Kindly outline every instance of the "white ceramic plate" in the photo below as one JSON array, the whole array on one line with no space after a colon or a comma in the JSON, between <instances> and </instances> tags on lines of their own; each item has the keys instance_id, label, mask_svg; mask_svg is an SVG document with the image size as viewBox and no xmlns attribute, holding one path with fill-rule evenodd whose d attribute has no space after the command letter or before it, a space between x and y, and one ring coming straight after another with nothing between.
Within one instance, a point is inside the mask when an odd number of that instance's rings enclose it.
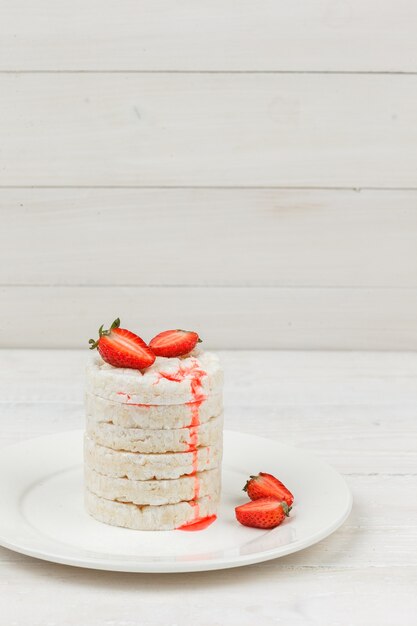
<instances>
[{"instance_id":1,"label":"white ceramic plate","mask_svg":"<svg viewBox=\"0 0 417 626\"><path fill-rule=\"evenodd\" d=\"M83 506L82 431L71 431L26 441L2 450L0 462L0 544L7 548L41 559L70 565L96 569L137 572L190 572L235 567L272 559L298 551L319 541L333 532L345 521L351 509L352 500L350 492L341 476L329 466L308 453L271 440L229 431L225 432L222 500L217 521L205 530L196 532L170 531L150 532L136 531L109 526L96 521L85 512ZM248 475L264 471L277 475L294 493L295 503L290 516L281 526L269 531L244 527L235 520L233 508L247 500L242 490Z\"/></svg>"}]
</instances>

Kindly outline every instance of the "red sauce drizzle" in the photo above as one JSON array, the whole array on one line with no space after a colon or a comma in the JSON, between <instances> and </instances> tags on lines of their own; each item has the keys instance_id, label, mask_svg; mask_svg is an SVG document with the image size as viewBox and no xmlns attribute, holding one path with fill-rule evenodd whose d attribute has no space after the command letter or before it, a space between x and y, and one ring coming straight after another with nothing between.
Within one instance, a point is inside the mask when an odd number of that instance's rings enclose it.
<instances>
[{"instance_id":1,"label":"red sauce drizzle","mask_svg":"<svg viewBox=\"0 0 417 626\"><path fill-rule=\"evenodd\" d=\"M200 481L198 473L198 449L197 449L193 451L193 464L194 486L194 490L193 499L197 501L200 495ZM197 513L196 511L196 515L197 517ZM197 506L199 506L198 503Z\"/></svg>"},{"instance_id":2,"label":"red sauce drizzle","mask_svg":"<svg viewBox=\"0 0 417 626\"><path fill-rule=\"evenodd\" d=\"M198 446L198 425L195 426L193 425L187 427L189 431L189 435L190 439L188 445L188 451L190 452L194 452Z\"/></svg>"},{"instance_id":3,"label":"red sauce drizzle","mask_svg":"<svg viewBox=\"0 0 417 626\"><path fill-rule=\"evenodd\" d=\"M131 396L128 394L124 392L119 392L121 391L117 392L117 395L125 396L129 402L130 398L131 400Z\"/></svg>"},{"instance_id":4,"label":"red sauce drizzle","mask_svg":"<svg viewBox=\"0 0 417 626\"><path fill-rule=\"evenodd\" d=\"M118 391L120 392L116 392L116 395L124 396L126 399L127 400L122 403L131 406L137 406L149 408L153 405L148 404L130 402L131 398L132 397L128 394L124 392Z\"/></svg>"},{"instance_id":5,"label":"red sauce drizzle","mask_svg":"<svg viewBox=\"0 0 417 626\"><path fill-rule=\"evenodd\" d=\"M162 378L174 382L181 382L189 378L192 401L186 404L190 405L191 413L191 422L188 427L190 432L189 443L189 451L193 453L192 465L194 480L194 486L193 499L190 503L194 510L194 515L192 520L177 528L180 530L195 531L205 529L217 519L216 515L200 517L200 506L198 501L200 494L200 482L198 474L198 428L200 424L199 410L202 403L207 397L203 392L202 383L202 379L207 375L206 371L199 367L198 359L192 358L189 365L180 364L177 372L165 372L161 371L157 373L157 379L154 384L157 384ZM118 395L126 395L129 402L130 396L120 391ZM148 406L150 405L136 404L128 402L130 405L141 406Z\"/></svg>"},{"instance_id":6,"label":"red sauce drizzle","mask_svg":"<svg viewBox=\"0 0 417 626\"><path fill-rule=\"evenodd\" d=\"M196 518L190 522L186 523L181 526L177 528L177 530L192 531L196 531L203 530L216 521L217 517L216 515L213 515L200 518Z\"/></svg>"},{"instance_id":7,"label":"red sauce drizzle","mask_svg":"<svg viewBox=\"0 0 417 626\"><path fill-rule=\"evenodd\" d=\"M200 402L206 399L206 397L202 391L202 379L207 375L206 371L201 368L196 358L190 358L190 364L179 363L179 369L175 372L167 372L159 371L157 374L157 379L155 383L156 385L161 378L174 382L181 382L187 379L190 379L191 394L193 403Z\"/></svg>"},{"instance_id":8,"label":"red sauce drizzle","mask_svg":"<svg viewBox=\"0 0 417 626\"><path fill-rule=\"evenodd\" d=\"M200 481L198 473L198 428L200 424L200 417L199 412L201 404L207 397L203 392L202 381L207 374L205 370L200 367L197 359L191 358L191 363L186 365L180 362L179 368L175 373L159 371L157 383L162 378L175 382L181 382L187 379L190 379L190 388L192 399L188 404L191 410L191 421L189 425L189 445L188 450L193 453L192 465L194 480L193 500L190 504L194 510L193 519L179 528L183 530L202 530L215 520L205 521L211 518L200 518L200 508L198 500L200 495Z\"/></svg>"}]
</instances>

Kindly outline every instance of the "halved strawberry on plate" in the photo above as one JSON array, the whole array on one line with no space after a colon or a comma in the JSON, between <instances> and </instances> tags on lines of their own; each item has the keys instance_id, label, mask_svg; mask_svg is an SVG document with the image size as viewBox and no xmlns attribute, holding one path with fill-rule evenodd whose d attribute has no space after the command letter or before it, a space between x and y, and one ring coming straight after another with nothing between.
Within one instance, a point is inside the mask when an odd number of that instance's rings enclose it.
<instances>
[{"instance_id":1,"label":"halved strawberry on plate","mask_svg":"<svg viewBox=\"0 0 417 626\"><path fill-rule=\"evenodd\" d=\"M173 330L167 330L162 332L157 335L150 341L149 345L155 355L163 357L177 357L186 355L194 349L197 344L201 342L198 333L191 331L187 331L179 329L175 329Z\"/></svg>"},{"instance_id":2,"label":"halved strawberry on plate","mask_svg":"<svg viewBox=\"0 0 417 626\"><path fill-rule=\"evenodd\" d=\"M260 498L271 497L275 498L281 501L285 501L289 507L293 504L294 498L293 494L289 490L281 481L271 474L261 472L255 476L250 476L243 489L247 494L251 500L256 500Z\"/></svg>"},{"instance_id":3,"label":"halved strawberry on plate","mask_svg":"<svg viewBox=\"0 0 417 626\"><path fill-rule=\"evenodd\" d=\"M118 317L112 324L108 330L103 330L103 324L99 330L99 337L97 340L91 339L89 341L91 350L97 348L103 360L115 367L136 369L141 370L146 368L153 364L156 358L154 353L144 341L137 335L126 329L120 328L120 320Z\"/></svg>"},{"instance_id":4,"label":"halved strawberry on plate","mask_svg":"<svg viewBox=\"0 0 417 626\"><path fill-rule=\"evenodd\" d=\"M289 514L291 509L285 501L280 501L271 497L266 497L248 502L235 508L235 512L236 518L242 525L251 527L267 529L275 528L282 523Z\"/></svg>"}]
</instances>

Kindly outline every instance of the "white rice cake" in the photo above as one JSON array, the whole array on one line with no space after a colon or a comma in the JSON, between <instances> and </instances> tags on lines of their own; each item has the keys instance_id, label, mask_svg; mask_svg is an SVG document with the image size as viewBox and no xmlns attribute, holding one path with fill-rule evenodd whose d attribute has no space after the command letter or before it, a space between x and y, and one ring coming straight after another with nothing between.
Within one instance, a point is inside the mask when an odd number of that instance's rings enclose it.
<instances>
[{"instance_id":1,"label":"white rice cake","mask_svg":"<svg viewBox=\"0 0 417 626\"><path fill-rule=\"evenodd\" d=\"M103 361L97 354L87 366L87 391L95 395L117 401L122 399L137 404L165 405L182 404L195 401L209 396L221 394L223 383L223 372L216 354L208 352L203 352L197 356L190 356L183 358L171 358L157 357L153 365L143 371L125 368L117 368Z\"/></svg>"},{"instance_id":2,"label":"white rice cake","mask_svg":"<svg viewBox=\"0 0 417 626\"><path fill-rule=\"evenodd\" d=\"M216 468L221 465L223 443L221 431L215 445L197 448L194 452L178 452L159 454L143 454L135 452L118 451L99 445L87 435L85 435L84 456L86 465L102 474L119 478L128 478L132 480L175 479L184 475Z\"/></svg>"},{"instance_id":3,"label":"white rice cake","mask_svg":"<svg viewBox=\"0 0 417 626\"><path fill-rule=\"evenodd\" d=\"M86 392L85 401L86 414L98 422L107 422L125 428L160 429L177 429L187 427L196 422L203 423L221 414L223 409L222 394L211 395L205 400L181 404L165 405L133 404L124 397L123 403L120 396L118 401L111 400Z\"/></svg>"},{"instance_id":4,"label":"white rice cake","mask_svg":"<svg viewBox=\"0 0 417 626\"><path fill-rule=\"evenodd\" d=\"M87 416L86 430L90 438L100 445L117 450L145 453L157 453L189 451L195 448L215 445L220 439L223 426L223 416L221 415L198 426L170 430L166 429L162 430L133 428L125 428L108 423L95 421L91 416Z\"/></svg>"},{"instance_id":5,"label":"white rice cake","mask_svg":"<svg viewBox=\"0 0 417 626\"><path fill-rule=\"evenodd\" d=\"M211 496L216 497L220 491L221 475L220 468L196 473L195 475L185 475L177 479L163 480L131 480L124 478L114 478L100 474L85 466L85 484L88 490L98 496L110 500L132 503L139 505L155 505L172 504L180 502L193 500L197 497Z\"/></svg>"},{"instance_id":6,"label":"white rice cake","mask_svg":"<svg viewBox=\"0 0 417 626\"><path fill-rule=\"evenodd\" d=\"M138 530L173 530L196 519L216 514L219 499L219 495L202 497L195 501L157 506L139 506L135 504L117 502L98 497L86 488L85 493L85 505L89 514L97 520L112 525Z\"/></svg>"}]
</instances>

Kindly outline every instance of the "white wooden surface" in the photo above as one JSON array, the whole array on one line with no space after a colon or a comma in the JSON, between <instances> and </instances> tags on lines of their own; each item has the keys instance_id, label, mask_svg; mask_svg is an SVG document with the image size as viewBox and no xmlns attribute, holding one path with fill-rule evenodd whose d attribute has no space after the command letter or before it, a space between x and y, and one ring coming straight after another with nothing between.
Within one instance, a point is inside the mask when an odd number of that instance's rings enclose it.
<instances>
[{"instance_id":1,"label":"white wooden surface","mask_svg":"<svg viewBox=\"0 0 417 626\"><path fill-rule=\"evenodd\" d=\"M132 320L145 334L160 330L152 325L174 323L165 317L165 303L194 327L196 316L215 347L397 349L417 349L417 254L417 172L417 6L413 0L316 0L264 0L259 5L248 0L122 0L62 0L52 3L47 0L3 0L0 23L0 306L0 347L80 347L80 338L113 315Z\"/></svg>"},{"instance_id":2,"label":"white wooden surface","mask_svg":"<svg viewBox=\"0 0 417 626\"><path fill-rule=\"evenodd\" d=\"M40 286L0 288L0 297L4 305L1 316L0 339L2 347L85 347L89 338L97 335L99 325L109 323L119 315L124 326L132 329L148 341L164 327L196 328L208 348L220 349L226 346L230 348L269 349L277 346L283 349L331 349L338 345L346 349L396 349L411 350L417 347L416 325L417 305L417 289L346 288L314 289L307 288L187 287L147 287L119 286L93 287L87 285L83 287Z\"/></svg>"},{"instance_id":3,"label":"white wooden surface","mask_svg":"<svg viewBox=\"0 0 417 626\"><path fill-rule=\"evenodd\" d=\"M282 559L237 570L184 575L134 575L89 571L46 563L0 549L0 597L3 622L15 626L75 626L124 626L198 623L203 626L271 624L332 624L337 626L414 625L417 606L416 588L417 510L414 496L417 486L417 354L407 353L222 352L226 375L226 427L278 439L314 452L344 474L354 494L354 510L341 530L314 547ZM82 389L85 351L0 351L0 445L4 446L31 437L83 426Z\"/></svg>"},{"instance_id":4,"label":"white wooden surface","mask_svg":"<svg viewBox=\"0 0 417 626\"><path fill-rule=\"evenodd\" d=\"M0 69L9 71L32 70L98 70L249 71L417 71L417 46L415 32L417 9L414 0L366 0L359 2L352 0L300 0L291 3L281 0L263 0L260 4L247 0L207 0L196 2L192 0L106 0L105 4L97 0L62 0L52 3L48 1L11 0L2 2L2 19L0 23Z\"/></svg>"},{"instance_id":5,"label":"white wooden surface","mask_svg":"<svg viewBox=\"0 0 417 626\"><path fill-rule=\"evenodd\" d=\"M14 74L2 73L0 77L0 90L2 94L0 185L71 186L301 186L316 187L417 187L416 161L417 157L417 82L414 75L237 73L233 74L199 73L94 73Z\"/></svg>"},{"instance_id":6,"label":"white wooden surface","mask_svg":"<svg viewBox=\"0 0 417 626\"><path fill-rule=\"evenodd\" d=\"M136 189L4 189L0 191L0 215L7 215L7 228L0 229L0 249L9 262L0 265L0 284L7 286L49 285L74 286L173 286L329 288L398 288L417 287L416 243L417 239L417 191L254 189ZM174 235L181 223L181 237Z\"/></svg>"},{"instance_id":7,"label":"white wooden surface","mask_svg":"<svg viewBox=\"0 0 417 626\"><path fill-rule=\"evenodd\" d=\"M417 349L417 288L417 191L236 189L5 189L0 190L0 213L4 218L0 236L0 300L3 305L0 320L0 345L4 347L82 347L100 324L118 317L148 339L165 326L194 327L198 318L199 332L216 348L292 348Z\"/></svg>"}]
</instances>

